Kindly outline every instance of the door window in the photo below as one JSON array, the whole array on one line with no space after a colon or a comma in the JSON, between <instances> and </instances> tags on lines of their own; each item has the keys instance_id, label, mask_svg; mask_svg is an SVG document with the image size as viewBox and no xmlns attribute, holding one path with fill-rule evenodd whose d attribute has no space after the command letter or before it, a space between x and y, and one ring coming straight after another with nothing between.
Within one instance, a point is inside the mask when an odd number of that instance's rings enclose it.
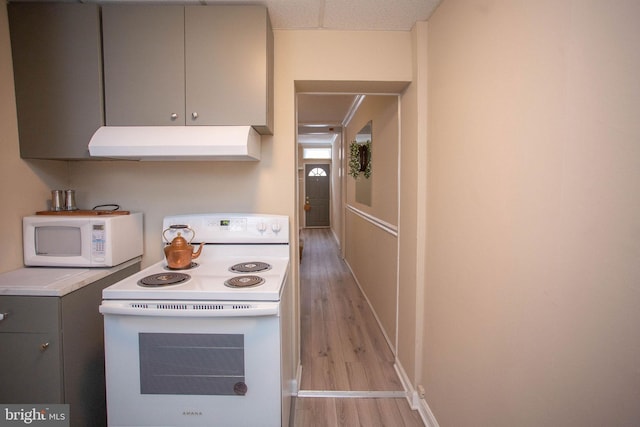
<instances>
[{"instance_id":1,"label":"door window","mask_svg":"<svg viewBox=\"0 0 640 427\"><path fill-rule=\"evenodd\" d=\"M325 170L321 168L314 168L309 171L308 176L312 177L317 176L323 177L327 176L327 174Z\"/></svg>"}]
</instances>

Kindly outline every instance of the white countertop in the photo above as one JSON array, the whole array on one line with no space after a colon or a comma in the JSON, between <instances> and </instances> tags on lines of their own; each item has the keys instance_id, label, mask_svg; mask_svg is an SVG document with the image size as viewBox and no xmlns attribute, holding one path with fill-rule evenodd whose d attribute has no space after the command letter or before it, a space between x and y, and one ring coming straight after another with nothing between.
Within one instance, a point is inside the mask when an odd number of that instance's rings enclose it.
<instances>
[{"instance_id":1,"label":"white countertop","mask_svg":"<svg viewBox=\"0 0 640 427\"><path fill-rule=\"evenodd\" d=\"M60 297L72 292L140 261L142 257L138 257L110 268L61 268L39 267L26 267L0 274L0 295L39 296L55 296Z\"/></svg>"}]
</instances>

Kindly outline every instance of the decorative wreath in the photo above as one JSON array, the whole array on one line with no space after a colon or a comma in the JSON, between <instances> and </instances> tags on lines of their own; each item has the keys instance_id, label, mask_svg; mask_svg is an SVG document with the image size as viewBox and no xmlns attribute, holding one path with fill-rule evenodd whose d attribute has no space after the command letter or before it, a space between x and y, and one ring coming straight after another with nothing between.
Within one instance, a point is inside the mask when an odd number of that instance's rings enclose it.
<instances>
[{"instance_id":1,"label":"decorative wreath","mask_svg":"<svg viewBox=\"0 0 640 427\"><path fill-rule=\"evenodd\" d=\"M349 173L352 177L357 179L361 171L366 179L371 176L371 142L369 139L366 143L360 144L354 141L350 144Z\"/></svg>"}]
</instances>

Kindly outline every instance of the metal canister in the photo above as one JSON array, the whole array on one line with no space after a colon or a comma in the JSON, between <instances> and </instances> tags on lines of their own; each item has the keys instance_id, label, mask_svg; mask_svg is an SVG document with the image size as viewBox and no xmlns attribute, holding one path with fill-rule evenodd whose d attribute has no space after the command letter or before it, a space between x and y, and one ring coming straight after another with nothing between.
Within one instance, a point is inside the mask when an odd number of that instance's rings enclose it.
<instances>
[{"instance_id":1,"label":"metal canister","mask_svg":"<svg viewBox=\"0 0 640 427\"><path fill-rule=\"evenodd\" d=\"M71 211L76 210L78 209L76 205L75 196L75 190L65 190L64 195L64 206L65 210Z\"/></svg>"},{"instance_id":2,"label":"metal canister","mask_svg":"<svg viewBox=\"0 0 640 427\"><path fill-rule=\"evenodd\" d=\"M52 190L51 193L51 205L50 210L53 211L61 211L65 209L65 192L62 190Z\"/></svg>"}]
</instances>

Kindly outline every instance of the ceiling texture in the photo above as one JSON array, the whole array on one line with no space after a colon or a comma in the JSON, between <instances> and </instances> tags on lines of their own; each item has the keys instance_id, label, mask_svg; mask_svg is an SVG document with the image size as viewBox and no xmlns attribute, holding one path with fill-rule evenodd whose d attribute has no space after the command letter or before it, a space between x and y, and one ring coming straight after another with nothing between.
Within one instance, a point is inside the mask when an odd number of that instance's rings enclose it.
<instances>
[{"instance_id":1,"label":"ceiling texture","mask_svg":"<svg viewBox=\"0 0 640 427\"><path fill-rule=\"evenodd\" d=\"M265 0L259 3L267 5L274 29L318 29L341 30L364 30L407 31L411 29L416 21L426 21L441 0Z\"/></svg>"},{"instance_id":2,"label":"ceiling texture","mask_svg":"<svg viewBox=\"0 0 640 427\"><path fill-rule=\"evenodd\" d=\"M329 145L334 143L341 131L343 126L347 124L350 118L360 104L362 96L351 94L333 94L329 95L317 94L303 94L297 94L298 143L306 145L313 144Z\"/></svg>"}]
</instances>

